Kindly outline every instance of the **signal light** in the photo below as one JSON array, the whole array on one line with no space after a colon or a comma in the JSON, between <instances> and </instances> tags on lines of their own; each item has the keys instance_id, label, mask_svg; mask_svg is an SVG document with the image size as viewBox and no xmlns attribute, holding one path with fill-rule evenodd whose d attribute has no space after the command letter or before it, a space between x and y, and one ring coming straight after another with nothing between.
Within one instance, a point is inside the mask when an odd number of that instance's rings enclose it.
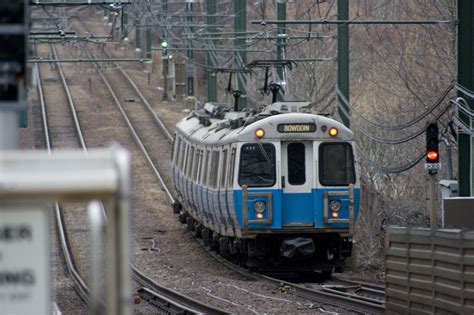
<instances>
[{"instance_id":1,"label":"signal light","mask_svg":"<svg viewBox=\"0 0 474 315\"><path fill-rule=\"evenodd\" d=\"M433 161L438 160L438 153L434 151L428 151L426 157L427 157L427 161Z\"/></svg>"},{"instance_id":2,"label":"signal light","mask_svg":"<svg viewBox=\"0 0 474 315\"><path fill-rule=\"evenodd\" d=\"M264 217L262 213L257 213L256 215L257 219L263 219L263 217Z\"/></svg>"},{"instance_id":3,"label":"signal light","mask_svg":"<svg viewBox=\"0 0 474 315\"><path fill-rule=\"evenodd\" d=\"M428 170L429 174L433 175L437 173L440 167L439 162L439 132L438 127L436 123L431 123L427 126L426 133L426 161L425 168Z\"/></svg>"},{"instance_id":4,"label":"signal light","mask_svg":"<svg viewBox=\"0 0 474 315\"><path fill-rule=\"evenodd\" d=\"M330 127L328 134L329 132L329 135L333 137L337 136L338 132L338 129L333 127L331 129Z\"/></svg>"},{"instance_id":5,"label":"signal light","mask_svg":"<svg viewBox=\"0 0 474 315\"><path fill-rule=\"evenodd\" d=\"M439 130L438 132L438 127L436 123L432 123L427 126L426 133L426 162L429 163L438 163L439 161L439 148L438 143L439 141L438 136Z\"/></svg>"},{"instance_id":6,"label":"signal light","mask_svg":"<svg viewBox=\"0 0 474 315\"><path fill-rule=\"evenodd\" d=\"M256 137L260 139L264 137L265 133L265 131L261 128L260 128L256 130L255 133Z\"/></svg>"},{"instance_id":7,"label":"signal light","mask_svg":"<svg viewBox=\"0 0 474 315\"><path fill-rule=\"evenodd\" d=\"M162 51L162 57L163 59L167 59L168 57L168 42L166 40L161 43Z\"/></svg>"}]
</instances>

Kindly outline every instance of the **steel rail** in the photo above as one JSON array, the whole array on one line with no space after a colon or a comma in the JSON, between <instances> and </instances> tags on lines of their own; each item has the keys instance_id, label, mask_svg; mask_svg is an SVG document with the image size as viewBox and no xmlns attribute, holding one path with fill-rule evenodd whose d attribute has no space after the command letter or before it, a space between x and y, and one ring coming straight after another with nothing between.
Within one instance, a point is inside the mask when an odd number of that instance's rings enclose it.
<instances>
[{"instance_id":1,"label":"steel rail","mask_svg":"<svg viewBox=\"0 0 474 315\"><path fill-rule=\"evenodd\" d=\"M138 282L151 287L151 290L147 290L147 294L153 294L156 298L181 309L182 311L199 314L226 314L226 312L203 303L160 285L142 273L131 263L132 277ZM134 128L123 107L117 97L110 83L96 62L94 64L104 83L107 87L116 105L123 116L135 142L146 159L149 165L159 180L163 188L167 194L168 199L171 205L175 203L174 199L166 184L157 169L143 143ZM91 57L94 58L94 57L91 53Z\"/></svg>"},{"instance_id":2,"label":"steel rail","mask_svg":"<svg viewBox=\"0 0 474 315\"><path fill-rule=\"evenodd\" d=\"M151 287L151 290L146 290L147 294L152 294L156 298L166 302L168 304L181 309L184 313L203 314L227 314L227 312L203 303L184 295L160 285L141 272L131 263L130 264L133 278L138 282ZM171 205L174 205L175 201L162 177L154 164L140 138L134 128L123 107L117 97L110 83L97 62L94 62L94 66L108 89L115 103L122 115L131 133L134 140L155 174L157 175L160 182L167 193L168 199ZM90 58L96 58L89 50L88 53ZM79 17L79 20L82 24L82 20Z\"/></svg>"},{"instance_id":3,"label":"steel rail","mask_svg":"<svg viewBox=\"0 0 474 315\"><path fill-rule=\"evenodd\" d=\"M165 302L165 304L187 314L228 314L224 311L200 302L174 291L161 286L142 273L135 267L131 264L132 276L140 282L149 286L153 289L144 289L147 293ZM62 222L58 227L60 231L61 240L67 254L66 260L70 261L71 273L78 283L78 287L81 293L80 297L87 301L90 290L82 279L74 266L74 261L70 253L70 248L68 247L67 236L62 218L62 214L58 205L57 218L57 222ZM174 199L150 158L144 146L129 120L125 112L108 81L96 62L95 63L96 68L109 89L114 99L116 104L119 108L132 132L134 140L140 142L139 146L143 154L146 155L150 165L159 177L162 184L171 199L169 200L172 205L174 203ZM65 90L69 101L72 101L72 96L66 85ZM78 125L77 127L80 131L80 125L76 115L72 115L77 119L74 119ZM63 84L67 84L65 78L64 74L61 74ZM84 139L80 142L84 144L84 150L86 150ZM75 112L75 107L71 106L71 111ZM83 136L81 131L77 136ZM50 143L49 136L47 142Z\"/></svg>"},{"instance_id":4,"label":"steel rail","mask_svg":"<svg viewBox=\"0 0 474 315\"><path fill-rule=\"evenodd\" d=\"M68 240L61 208L58 203L55 203L55 223L61 247L61 251L63 254L63 258L65 262L67 271L74 284L75 289L82 301L88 304L89 289L84 280L80 275L76 267L74 258L71 251L70 244ZM46 147L49 154L51 155L52 145L49 126L47 116L48 118L44 93L41 81L40 71L38 65L36 65L37 86L40 103L41 114Z\"/></svg>"},{"instance_id":5,"label":"steel rail","mask_svg":"<svg viewBox=\"0 0 474 315\"><path fill-rule=\"evenodd\" d=\"M148 152L135 129L132 124L126 112L121 104L112 87L110 83L103 72L100 68L97 62L94 65L98 73L107 87L115 103L122 115L128 127L132 137L142 153L151 168L153 173L160 183L163 189L166 194L168 199L171 204L175 204L176 202L173 196L165 183L163 178L155 165ZM91 58L95 57L89 52L91 54Z\"/></svg>"},{"instance_id":6,"label":"steel rail","mask_svg":"<svg viewBox=\"0 0 474 315\"><path fill-rule=\"evenodd\" d=\"M356 300L351 297L344 296L316 289L306 287L302 285L281 280L270 277L264 275L260 275L270 281L281 284L291 286L295 291L296 295L310 300L324 303L333 305L347 309L364 313L368 313L375 314L384 313L385 307L377 303L373 303L365 301L360 300Z\"/></svg>"},{"instance_id":7,"label":"steel rail","mask_svg":"<svg viewBox=\"0 0 474 315\"><path fill-rule=\"evenodd\" d=\"M149 295L153 295L154 299L161 300L169 308L173 308L182 313L189 314L226 314L226 312L185 296L179 293L161 286L142 273L135 267L131 264L132 276L138 282L150 287L150 289L144 289ZM90 290L87 286L75 267L74 260L71 254L70 248L68 245L67 236L61 210L58 205L56 214L58 225L58 229L65 257L68 263L68 268L75 283L77 283L77 288L82 299L87 302ZM137 140L141 142L122 107L122 113L128 122L126 123L132 128ZM140 147L145 150L141 152L148 155L142 143ZM113 99L120 104L114 92ZM105 81L110 89L111 87L104 75ZM105 307L105 303L101 302L101 307ZM103 77L103 74L100 70L98 71Z\"/></svg>"},{"instance_id":8,"label":"steel rail","mask_svg":"<svg viewBox=\"0 0 474 315\"><path fill-rule=\"evenodd\" d=\"M146 98L143 94L139 89L135 83L127 73L123 70L122 66L117 63L115 63L115 64L122 74L128 81L133 88L140 97L148 110L152 115L155 121L162 130L164 134L168 141L172 144L174 143L174 139L173 137L164 124L158 116L153 110L152 107Z\"/></svg>"},{"instance_id":9,"label":"steel rail","mask_svg":"<svg viewBox=\"0 0 474 315\"><path fill-rule=\"evenodd\" d=\"M331 285L322 285L321 287L324 292L327 292L343 296L344 297L371 303L383 306L384 305L384 301L379 299L371 298L373 297L368 297L358 294L342 291L341 289L345 290L348 289L358 289L364 291L366 290L362 287L356 286L352 286L348 287L344 286L340 287ZM367 290L371 290L366 292L373 292L373 290L369 289ZM384 294L383 291L382 294Z\"/></svg>"},{"instance_id":10,"label":"steel rail","mask_svg":"<svg viewBox=\"0 0 474 315\"><path fill-rule=\"evenodd\" d=\"M122 74L127 80L136 92L152 116L156 123L163 132L165 136L172 145L175 142L173 137L157 114L153 111L152 106L144 95L135 83L123 68L121 65L115 62L120 60L114 60L110 53L104 49L104 52L107 56L110 61L114 61L116 68L119 69ZM87 32L92 33L88 27L83 21L81 15L73 15L72 18L76 18L81 24ZM104 60L103 59L93 58L90 59L94 59L94 63Z\"/></svg>"},{"instance_id":11,"label":"steel rail","mask_svg":"<svg viewBox=\"0 0 474 315\"><path fill-rule=\"evenodd\" d=\"M138 283L147 286L153 289L151 290L146 290L145 288L146 293L152 295L157 298L162 300L162 302L167 303L171 303L183 311L195 314L227 314L229 313L220 309L201 302L195 299L193 299L185 295L159 284L141 272L135 267L132 265L130 265L133 273L133 277Z\"/></svg>"},{"instance_id":12,"label":"steel rail","mask_svg":"<svg viewBox=\"0 0 474 315\"><path fill-rule=\"evenodd\" d=\"M374 290L383 291L385 290L385 286L371 283L359 281L357 281L346 279L336 276L332 276L332 279L354 285L360 285L366 288L370 288Z\"/></svg>"},{"instance_id":13,"label":"steel rail","mask_svg":"<svg viewBox=\"0 0 474 315\"><path fill-rule=\"evenodd\" d=\"M67 97L69 106L74 123L79 142L81 147L84 151L87 156L87 148L81 127L80 126L79 120L77 115L77 111L69 88L62 69L60 65L56 62L61 79L63 87ZM52 44L51 46L53 53L55 59L58 59L56 48Z\"/></svg>"},{"instance_id":14,"label":"steel rail","mask_svg":"<svg viewBox=\"0 0 474 315\"><path fill-rule=\"evenodd\" d=\"M226 260L213 251L208 247L204 245L202 241L196 239L199 245L212 257L220 263L243 276L249 279L267 282L272 285L276 285L280 287L286 285L295 289L295 295L306 299L331 305L346 309L346 310L355 311L363 313L370 313L374 314L383 313L386 308L375 300L373 304L369 301L357 300L351 297L343 296L339 294L325 292L322 290L308 288L299 284L294 283L260 274L251 272Z\"/></svg>"}]
</instances>

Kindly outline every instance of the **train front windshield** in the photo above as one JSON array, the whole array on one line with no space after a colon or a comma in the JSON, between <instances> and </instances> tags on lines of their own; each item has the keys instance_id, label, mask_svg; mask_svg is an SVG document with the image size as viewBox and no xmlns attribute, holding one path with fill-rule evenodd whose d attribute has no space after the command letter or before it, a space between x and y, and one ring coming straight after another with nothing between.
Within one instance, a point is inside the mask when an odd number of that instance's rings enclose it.
<instances>
[{"instance_id":1,"label":"train front windshield","mask_svg":"<svg viewBox=\"0 0 474 315\"><path fill-rule=\"evenodd\" d=\"M250 187L269 187L274 185L276 180L275 161L275 148L273 144L265 143L263 144L255 143L243 145L241 151L239 178L239 183L241 186L246 185Z\"/></svg>"},{"instance_id":2,"label":"train front windshield","mask_svg":"<svg viewBox=\"0 0 474 315\"><path fill-rule=\"evenodd\" d=\"M320 145L319 152L319 169L320 183L325 186L347 186L352 183L355 183L355 178L354 159L352 147L349 143L324 143Z\"/></svg>"}]
</instances>

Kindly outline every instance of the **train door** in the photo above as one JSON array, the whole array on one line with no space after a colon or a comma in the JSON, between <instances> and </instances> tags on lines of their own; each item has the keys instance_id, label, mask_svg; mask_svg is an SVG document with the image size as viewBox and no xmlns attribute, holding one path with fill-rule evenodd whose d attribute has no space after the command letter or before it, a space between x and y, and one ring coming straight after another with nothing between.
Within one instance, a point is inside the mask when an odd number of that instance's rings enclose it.
<instances>
[{"instance_id":1,"label":"train door","mask_svg":"<svg viewBox=\"0 0 474 315\"><path fill-rule=\"evenodd\" d=\"M313 153L312 142L306 141L296 141L292 142L282 142L281 149L282 202L282 225L287 226L314 226L313 201L312 189L313 185Z\"/></svg>"}]
</instances>

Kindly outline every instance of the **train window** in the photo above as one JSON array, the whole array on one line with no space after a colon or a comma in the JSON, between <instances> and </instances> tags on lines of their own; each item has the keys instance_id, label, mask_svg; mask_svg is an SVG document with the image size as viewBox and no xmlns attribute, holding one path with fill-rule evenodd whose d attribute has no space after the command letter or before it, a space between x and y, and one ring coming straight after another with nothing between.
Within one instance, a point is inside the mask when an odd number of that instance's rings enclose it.
<instances>
[{"instance_id":1,"label":"train window","mask_svg":"<svg viewBox=\"0 0 474 315\"><path fill-rule=\"evenodd\" d=\"M246 144L242 146L240 158L239 185L247 185L251 187L265 187L274 186L276 178L275 163L275 148L273 144L266 143L264 144L253 143L251 144Z\"/></svg>"},{"instance_id":2,"label":"train window","mask_svg":"<svg viewBox=\"0 0 474 315\"><path fill-rule=\"evenodd\" d=\"M189 178L191 178L193 162L194 160L194 155L195 147L193 146L190 148L190 152L188 152L188 155L186 167L186 176Z\"/></svg>"},{"instance_id":3,"label":"train window","mask_svg":"<svg viewBox=\"0 0 474 315\"><path fill-rule=\"evenodd\" d=\"M228 175L229 176L228 183L228 187L233 187L234 183L235 164L236 150L236 148L232 148L231 155L231 161L229 170Z\"/></svg>"},{"instance_id":4,"label":"train window","mask_svg":"<svg viewBox=\"0 0 474 315\"><path fill-rule=\"evenodd\" d=\"M181 156L180 154L179 163L179 168L184 174L184 170L186 155L188 148L188 144L184 141L182 141Z\"/></svg>"},{"instance_id":5,"label":"train window","mask_svg":"<svg viewBox=\"0 0 474 315\"><path fill-rule=\"evenodd\" d=\"M224 188L226 187L225 178L226 180L227 168L227 158L228 150L226 149L224 149L222 153L222 154L221 173L219 174L221 175L220 180L220 188Z\"/></svg>"},{"instance_id":6,"label":"train window","mask_svg":"<svg viewBox=\"0 0 474 315\"><path fill-rule=\"evenodd\" d=\"M199 148L196 147L193 153L193 159L192 166L191 170L190 179L194 181L196 179L196 175L198 166L197 165L199 154Z\"/></svg>"},{"instance_id":7,"label":"train window","mask_svg":"<svg viewBox=\"0 0 474 315\"><path fill-rule=\"evenodd\" d=\"M302 143L290 143L287 148L288 168L288 183L292 185L301 185L305 184L306 180L305 171L306 173L305 164L305 145Z\"/></svg>"},{"instance_id":8,"label":"train window","mask_svg":"<svg viewBox=\"0 0 474 315\"><path fill-rule=\"evenodd\" d=\"M319 168L320 184L327 186L346 186L351 183L355 183L354 159L352 150L352 146L348 143L324 143L320 145L319 152Z\"/></svg>"},{"instance_id":9,"label":"train window","mask_svg":"<svg viewBox=\"0 0 474 315\"><path fill-rule=\"evenodd\" d=\"M209 186L213 188L217 188L217 181L218 171L217 173L218 168L219 156L219 151L212 151L211 158L210 177L209 182Z\"/></svg>"},{"instance_id":10,"label":"train window","mask_svg":"<svg viewBox=\"0 0 474 315\"><path fill-rule=\"evenodd\" d=\"M202 163L203 151L204 150L201 149L197 150L197 157L198 159L197 164L195 168L194 180L197 184L200 177L201 167Z\"/></svg>"},{"instance_id":11,"label":"train window","mask_svg":"<svg viewBox=\"0 0 474 315\"><path fill-rule=\"evenodd\" d=\"M202 161L201 182L202 185L206 186L207 184L208 163L210 152L211 151L207 150L204 153L204 155Z\"/></svg>"},{"instance_id":12,"label":"train window","mask_svg":"<svg viewBox=\"0 0 474 315\"><path fill-rule=\"evenodd\" d=\"M177 167L179 157L180 147L181 140L178 136L175 141L174 156L174 163Z\"/></svg>"}]
</instances>

